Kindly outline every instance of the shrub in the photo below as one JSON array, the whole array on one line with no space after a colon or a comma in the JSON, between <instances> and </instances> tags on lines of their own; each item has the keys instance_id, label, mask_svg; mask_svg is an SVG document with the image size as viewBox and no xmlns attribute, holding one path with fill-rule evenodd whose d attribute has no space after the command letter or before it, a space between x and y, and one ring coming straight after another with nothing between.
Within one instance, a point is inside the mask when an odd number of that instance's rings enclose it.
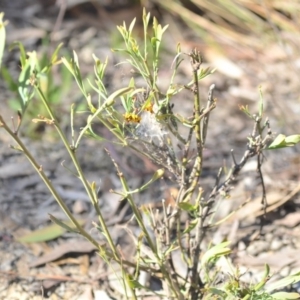
<instances>
[{"instance_id":1,"label":"shrub","mask_svg":"<svg viewBox=\"0 0 300 300\"><path fill-rule=\"evenodd\" d=\"M133 34L134 20L127 29L125 25L117 27L124 40L125 48L115 50L127 54L127 61L143 79L145 86L137 86L133 77L129 82L128 86L122 87L109 95L103 82L107 63L94 56L94 80L84 80L79 65L79 59L74 51L72 59L58 58L59 46L43 69L38 68L39 62L35 52L25 54L21 45L21 71L18 83L18 91L22 101L19 113L20 123L12 130L2 116L0 116L0 127L13 138L16 143L12 148L23 152L36 170L74 227L68 225L54 216L50 216L52 221L70 231L79 233L96 247L100 256L110 265L117 263L121 271L124 290L127 299L136 299L150 293L167 299L297 299L298 293L274 293L273 291L300 280L299 274L287 277L284 281L278 282L268 290L263 289L270 277L268 265L265 269L265 274L258 284L243 284L238 269L220 283L217 261L231 252L228 241L207 247L203 242L210 229L222 223L225 219L214 222L210 217L220 199L228 196L233 182L247 161L256 156L259 173L263 185L263 176L261 169L263 151L295 145L300 139L299 135L288 136L280 135L274 139L271 130L269 120L263 118L263 100L261 96L257 115L250 113L247 107L240 107L253 122L253 129L246 146L246 151L238 163L233 155L233 166L226 179L222 182L221 171L217 176L215 186L207 196L204 195L200 180L203 166L203 151L209 131L209 116L216 107L217 102L214 96L214 84L208 90L208 101L204 104L199 92L199 82L213 71L207 69L203 69L201 55L196 49L187 54L182 53L179 44L173 63L173 71L168 88L163 91L159 86L159 57L161 42L167 26L163 27L153 18L152 36L149 35L150 14L143 12L144 38L142 47ZM137 256L132 260L125 260L110 233L100 207L96 183L88 181L75 154L84 136L104 140L94 131L94 126L98 121L114 135L114 142L123 147L128 147L155 162L159 167L148 182L134 190L130 189L120 166L113 160L123 191L118 193L122 200L130 204L134 218L140 229L140 236L134 238ZM32 98L37 94L47 113L32 120L54 127L65 146L76 170L76 175L81 181L98 216L98 222L95 227L105 239L105 243L99 242L84 229L72 214L41 167L20 138L18 134L22 119ZM71 143L57 120L56 113L41 86L43 76L56 64L63 64L74 78L82 95L85 99L89 113L85 126L75 134L74 124L76 120L73 106L71 116L72 138ZM160 214L155 213L151 207L140 207L135 200L135 195L149 188L157 180L164 176L175 182L179 192L174 198L174 205L170 206L163 200ZM174 113L172 102L184 89L190 91L193 112L190 118ZM173 83L180 64L184 62L183 57L188 57L191 65L191 80L180 85ZM162 291L150 290L146 282L141 282L139 275L143 272L158 278L162 284ZM179 252L187 274L181 275L174 266L175 253ZM3 23L0 30L1 45L4 45L5 29ZM182 214L188 214L190 220L182 225ZM89 94L87 86L92 87L94 95ZM151 61L149 57L148 48L152 50ZM264 188L262 198L266 207ZM97 98L96 103L92 100L96 94Z\"/></svg>"}]
</instances>

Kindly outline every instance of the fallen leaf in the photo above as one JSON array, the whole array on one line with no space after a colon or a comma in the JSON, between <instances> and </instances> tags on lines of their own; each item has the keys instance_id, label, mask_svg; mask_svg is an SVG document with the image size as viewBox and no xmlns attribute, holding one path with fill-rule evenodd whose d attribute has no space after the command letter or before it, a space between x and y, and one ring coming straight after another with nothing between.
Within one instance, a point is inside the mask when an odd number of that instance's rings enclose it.
<instances>
[{"instance_id":1,"label":"fallen leaf","mask_svg":"<svg viewBox=\"0 0 300 300\"><path fill-rule=\"evenodd\" d=\"M288 215L281 219L275 220L275 224L282 225L288 227L293 228L299 224L300 224L300 212L296 212L292 213L289 213Z\"/></svg>"},{"instance_id":2,"label":"fallen leaf","mask_svg":"<svg viewBox=\"0 0 300 300\"><path fill-rule=\"evenodd\" d=\"M88 253L93 251L97 249L94 245L87 241L77 240L70 241L62 244L53 249L51 252L44 255L40 257L34 261L30 264L29 263L30 268L39 266L56 260L67 254L72 253Z\"/></svg>"},{"instance_id":3,"label":"fallen leaf","mask_svg":"<svg viewBox=\"0 0 300 300\"><path fill-rule=\"evenodd\" d=\"M56 224L53 224L46 227L39 229L33 231L27 234L20 237L16 238L17 241L24 243L32 243L49 241L59 237L64 234L66 230L62 227ZM72 227L73 225L70 221L66 221L64 222L67 226ZM78 220L78 221L81 225L85 222L82 220Z\"/></svg>"}]
</instances>

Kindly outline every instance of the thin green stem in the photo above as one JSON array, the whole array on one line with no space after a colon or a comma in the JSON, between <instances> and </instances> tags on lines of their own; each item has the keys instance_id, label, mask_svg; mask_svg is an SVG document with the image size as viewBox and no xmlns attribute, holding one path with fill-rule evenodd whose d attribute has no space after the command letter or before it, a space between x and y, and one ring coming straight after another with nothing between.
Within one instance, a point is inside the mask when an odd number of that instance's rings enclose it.
<instances>
[{"instance_id":1,"label":"thin green stem","mask_svg":"<svg viewBox=\"0 0 300 300\"><path fill-rule=\"evenodd\" d=\"M199 91L198 71L200 70L201 62L201 57L199 52L195 48L190 55L191 63L193 71L193 77L194 85L192 89L194 96L194 114L196 122L194 128L195 137L196 137L197 154L193 168L189 178L190 182L190 185L184 201L189 201L191 198L198 184L202 169L202 159L203 145L201 123L201 101ZM199 221L196 230L195 245L192 251L192 258L191 281L191 300L197 300L199 296L199 292L200 286L198 270L200 251L200 247L202 239L203 233L203 223L204 221L203 216L199 215ZM201 195L200 190L197 197L196 203L201 210L200 200L201 202Z\"/></svg>"},{"instance_id":2,"label":"thin green stem","mask_svg":"<svg viewBox=\"0 0 300 300\"><path fill-rule=\"evenodd\" d=\"M195 161L189 180L190 184L188 189L185 194L184 201L189 201L191 198L196 188L200 178L202 169L202 161L203 143L201 133L201 100L199 92L198 72L200 68L201 64L201 57L198 51L194 50L190 55L192 68L193 68L193 77L194 85L192 89L194 96L194 114L196 122L194 126L194 131L196 139L197 155Z\"/></svg>"},{"instance_id":3,"label":"thin green stem","mask_svg":"<svg viewBox=\"0 0 300 300\"><path fill-rule=\"evenodd\" d=\"M69 145L68 141L65 135L59 126L55 123L55 117L49 104L40 88L37 86L36 88L39 95L50 116L53 121L54 119L54 125L73 163L76 169L78 178L80 179L89 197L92 201L94 207L97 208L97 204L98 200L92 190L91 187L85 177L75 154L75 149ZM114 258L117 261L121 261L111 236L109 232L104 219L99 209L97 209L99 221L101 225L107 239L108 243L110 247L113 252ZM97 115L101 111L100 109L105 107L105 102L96 112L93 117ZM72 218L76 221L69 211L68 217L72 216ZM77 221L76 223L76 227L81 228Z\"/></svg>"},{"instance_id":4,"label":"thin green stem","mask_svg":"<svg viewBox=\"0 0 300 300\"><path fill-rule=\"evenodd\" d=\"M97 213L99 222L112 252L113 259L118 262L123 272L127 273L125 269L121 258L117 250L117 248L111 236L98 204L98 200L94 184L89 184L85 177L83 173L80 165L75 154L75 149L69 145L66 137L59 126L54 121L54 125L70 156L77 171L77 175L81 181ZM103 253L103 251L101 247L91 236L87 234L72 215L70 211L64 209L68 207L66 207L63 201L59 201L59 203L68 216L82 235L92 242L94 242L98 249ZM36 87L37 91L49 114L53 121L55 117L49 104L44 95L39 87ZM92 118L96 117L101 111L107 107L106 101L95 113ZM135 294L134 290L128 281L129 290L130 289L135 300ZM104 252L107 256L107 251L104 250Z\"/></svg>"},{"instance_id":5,"label":"thin green stem","mask_svg":"<svg viewBox=\"0 0 300 300\"><path fill-rule=\"evenodd\" d=\"M178 289L174 285L172 278L170 278L171 274L171 271L167 269L169 268L164 264L164 262L158 253L158 251L157 247L153 242L145 225L141 214L135 203L133 198L131 194L130 193L128 185L126 180L116 165L121 183L125 192L124 198L125 197L126 197L133 211L133 213L138 223L139 227L145 235L145 237L149 246L156 258L156 259L164 278L168 281L169 286L172 287L173 291L176 295L177 299L183 300L182 295Z\"/></svg>"},{"instance_id":6,"label":"thin green stem","mask_svg":"<svg viewBox=\"0 0 300 300\"><path fill-rule=\"evenodd\" d=\"M97 241L90 236L82 227L77 221L67 207L62 199L57 192L52 183L45 174L41 165L38 164L27 148L22 141L7 125L1 115L0 120L1 125L15 141L18 145L20 150L22 151L29 161L41 178L61 208L73 224L78 230L81 235L83 236L99 249L100 251L103 250L103 246L99 245Z\"/></svg>"}]
</instances>

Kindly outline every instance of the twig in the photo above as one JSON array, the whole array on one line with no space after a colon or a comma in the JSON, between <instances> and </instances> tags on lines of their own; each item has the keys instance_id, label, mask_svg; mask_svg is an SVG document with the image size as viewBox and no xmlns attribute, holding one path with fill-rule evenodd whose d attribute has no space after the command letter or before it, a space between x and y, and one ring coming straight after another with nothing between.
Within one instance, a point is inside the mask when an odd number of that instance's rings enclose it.
<instances>
[{"instance_id":1,"label":"twig","mask_svg":"<svg viewBox=\"0 0 300 300\"><path fill-rule=\"evenodd\" d=\"M203 120L202 135L202 141L204 147L204 145L206 140L208 125L210 112L212 107L214 107L214 101L215 103L213 96L213 91L215 87L215 84L212 84L210 87L208 97L207 105L206 110L208 111L204 116Z\"/></svg>"}]
</instances>

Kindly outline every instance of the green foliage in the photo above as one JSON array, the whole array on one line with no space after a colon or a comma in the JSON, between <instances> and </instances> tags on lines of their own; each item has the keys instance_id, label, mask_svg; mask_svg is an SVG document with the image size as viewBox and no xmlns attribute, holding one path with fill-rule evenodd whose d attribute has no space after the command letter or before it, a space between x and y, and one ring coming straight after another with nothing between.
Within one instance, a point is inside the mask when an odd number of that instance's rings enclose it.
<instances>
[{"instance_id":1,"label":"green foliage","mask_svg":"<svg viewBox=\"0 0 300 300\"><path fill-rule=\"evenodd\" d=\"M292 147L299 143L300 143L300 136L299 134L289 135L291 136L286 136L283 134L279 134L274 140L271 136L267 137L266 141L265 142L272 140L271 144L269 145L265 144L264 147L265 150L275 150L288 147ZM260 92L261 95L259 105L259 112L258 116L250 113L248 107L242 106L240 108L246 115L254 121L258 119L261 120L263 116L263 98L261 93ZM258 128L260 132L264 131L266 127L270 126L269 125L269 121L267 119L265 123L262 127Z\"/></svg>"},{"instance_id":2,"label":"green foliage","mask_svg":"<svg viewBox=\"0 0 300 300\"><path fill-rule=\"evenodd\" d=\"M23 243L32 243L43 242L53 240L61 236L67 231L78 233L78 232L75 228L72 223L68 221L68 222L65 223L57 219L53 216L50 216L50 219L56 224L52 224L48 226L35 230L27 234L25 234L19 238L17 238L17 240ZM80 224L84 224L84 221L80 220L79 221Z\"/></svg>"},{"instance_id":3,"label":"green foliage","mask_svg":"<svg viewBox=\"0 0 300 300\"><path fill-rule=\"evenodd\" d=\"M46 111L44 105L35 99L36 92L34 88L34 84L38 83L49 103L58 111L60 111L64 100L71 87L72 75L66 68L62 68L59 66L60 62L58 54L62 46L62 43L55 49L50 59L45 52L39 55L34 51L32 52L26 52L23 45L19 42L15 42L10 46L10 50L18 48L20 52L20 57L21 71L18 79L14 79L7 68L3 67L1 71L3 79L5 80L9 89L16 96L8 100L9 106L15 111L19 112L22 121L26 119L31 121L34 118L45 115ZM38 137L39 133L36 131L37 125L32 122L26 122L26 133L32 137ZM56 69L52 68L56 65ZM34 105L30 104L34 101Z\"/></svg>"},{"instance_id":4,"label":"green foliage","mask_svg":"<svg viewBox=\"0 0 300 300\"><path fill-rule=\"evenodd\" d=\"M268 147L267 149L271 150L278 149L282 148L295 146L296 144L300 142L300 135L296 135L286 136L280 133Z\"/></svg>"}]
</instances>

